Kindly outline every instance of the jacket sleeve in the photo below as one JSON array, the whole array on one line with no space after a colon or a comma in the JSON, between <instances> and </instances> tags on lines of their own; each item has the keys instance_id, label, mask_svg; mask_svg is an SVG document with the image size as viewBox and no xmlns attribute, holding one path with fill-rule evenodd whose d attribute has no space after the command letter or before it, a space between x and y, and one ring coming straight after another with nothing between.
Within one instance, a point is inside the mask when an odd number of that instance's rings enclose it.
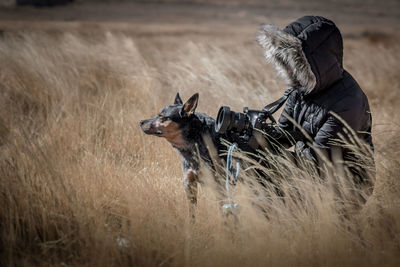
<instances>
[{"instance_id":1,"label":"jacket sleeve","mask_svg":"<svg viewBox=\"0 0 400 267\"><path fill-rule=\"evenodd\" d=\"M339 133L343 133L344 124L334 115L330 114L319 130L316 134L313 141L313 148L317 148L321 150L324 154L330 155L331 148L334 146L335 139L339 139ZM358 115L358 111L350 108L348 109L342 110L336 113L339 117L345 121L352 129L358 129L360 118ZM309 147L302 144L296 144L296 152L304 155L307 159L311 160L316 161L316 154L314 150Z\"/></svg>"},{"instance_id":2,"label":"jacket sleeve","mask_svg":"<svg viewBox=\"0 0 400 267\"><path fill-rule=\"evenodd\" d=\"M338 103L337 107L333 107L332 110L338 116L334 116L331 112L317 133L314 139L313 146L321 148L328 149L333 145L333 139L337 139L339 133L343 133L343 129L345 126L341 120L344 120L349 127L356 131L360 130L366 118L365 116L369 116L362 104L356 105L359 101L353 97L348 97L343 99ZM340 117L341 119L339 119L336 117Z\"/></svg>"},{"instance_id":3,"label":"jacket sleeve","mask_svg":"<svg viewBox=\"0 0 400 267\"><path fill-rule=\"evenodd\" d=\"M287 117L289 117L293 118L294 116L294 110L296 103L297 96L297 92L293 92L289 97L286 104L278 121L278 124L279 128L285 131L292 131L294 128L293 123L288 120Z\"/></svg>"},{"instance_id":4,"label":"jacket sleeve","mask_svg":"<svg viewBox=\"0 0 400 267\"><path fill-rule=\"evenodd\" d=\"M278 121L278 125L274 127L268 131L269 136L277 143L285 148L288 148L294 145L296 140L300 139L302 136L300 132L295 130L293 123L286 117L294 118L294 111L296 103L297 96L297 92L293 92L289 97L280 117Z\"/></svg>"}]
</instances>

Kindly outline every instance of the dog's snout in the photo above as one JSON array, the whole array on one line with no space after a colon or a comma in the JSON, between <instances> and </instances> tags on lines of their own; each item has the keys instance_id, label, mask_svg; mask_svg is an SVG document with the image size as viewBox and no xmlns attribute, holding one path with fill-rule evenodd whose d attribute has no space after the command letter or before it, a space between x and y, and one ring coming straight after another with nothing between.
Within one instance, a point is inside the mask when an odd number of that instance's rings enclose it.
<instances>
[{"instance_id":1,"label":"dog's snout","mask_svg":"<svg viewBox=\"0 0 400 267\"><path fill-rule=\"evenodd\" d=\"M147 134L149 134L150 130L152 126L151 127L151 123L149 123L149 120L140 120L140 128Z\"/></svg>"}]
</instances>

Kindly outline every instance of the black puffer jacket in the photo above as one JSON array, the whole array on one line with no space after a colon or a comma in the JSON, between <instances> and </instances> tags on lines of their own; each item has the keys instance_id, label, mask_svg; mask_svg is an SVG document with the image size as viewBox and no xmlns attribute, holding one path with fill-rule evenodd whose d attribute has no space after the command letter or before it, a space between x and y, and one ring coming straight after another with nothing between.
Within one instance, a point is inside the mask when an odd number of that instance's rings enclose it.
<instances>
[{"instance_id":1,"label":"black puffer jacket","mask_svg":"<svg viewBox=\"0 0 400 267\"><path fill-rule=\"evenodd\" d=\"M283 31L272 25L264 25L257 33L257 40L263 49L266 59L274 65L280 75L284 77L288 84L296 88L290 95L279 121L280 128L286 131L295 133L300 131L286 117L291 117L312 137L313 141L312 147L308 147L302 135L294 134L296 143L296 151L304 154L307 158L315 160L315 153L312 148L318 147L328 152L332 147L332 140L338 137L338 133L342 132L343 124L334 116L330 112L336 113L350 126L358 133L360 137L373 146L371 135L371 116L367 98L353 77L343 69L342 59L343 55L343 46L342 37L338 29L333 22L325 18L316 16L305 16L290 24ZM293 143L286 139L288 145Z\"/></svg>"}]
</instances>

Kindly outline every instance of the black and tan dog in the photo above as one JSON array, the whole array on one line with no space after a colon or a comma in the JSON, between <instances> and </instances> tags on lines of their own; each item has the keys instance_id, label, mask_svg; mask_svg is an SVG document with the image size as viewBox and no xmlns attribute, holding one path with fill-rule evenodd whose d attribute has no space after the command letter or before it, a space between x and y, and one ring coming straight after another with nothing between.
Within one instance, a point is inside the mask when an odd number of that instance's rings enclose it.
<instances>
[{"instance_id":1,"label":"black and tan dog","mask_svg":"<svg viewBox=\"0 0 400 267\"><path fill-rule=\"evenodd\" d=\"M192 204L196 204L197 200L197 184L199 181L200 162L204 162L215 170L215 159L218 158L222 150L226 150L226 146L221 143L221 138L225 138L214 131L215 120L206 114L195 112L198 103L199 93L194 94L186 103L183 103L178 93L175 98L174 104L164 107L160 113L153 118L140 121L140 125L142 129L146 134L164 137L179 153L182 159L182 166L185 182L185 190L188 198Z\"/></svg>"}]
</instances>

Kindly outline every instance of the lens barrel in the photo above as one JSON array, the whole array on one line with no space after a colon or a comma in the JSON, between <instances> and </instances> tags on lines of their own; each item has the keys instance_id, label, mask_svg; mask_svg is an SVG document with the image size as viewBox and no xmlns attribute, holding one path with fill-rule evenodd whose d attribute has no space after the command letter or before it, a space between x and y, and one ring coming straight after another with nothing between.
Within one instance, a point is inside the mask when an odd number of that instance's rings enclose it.
<instances>
[{"instance_id":1,"label":"lens barrel","mask_svg":"<svg viewBox=\"0 0 400 267\"><path fill-rule=\"evenodd\" d=\"M230 111L230 108L226 106L223 106L219 109L215 124L215 131L220 134L224 134L226 131L234 129L238 132L242 132L246 125L246 123L247 115L243 113Z\"/></svg>"}]
</instances>

